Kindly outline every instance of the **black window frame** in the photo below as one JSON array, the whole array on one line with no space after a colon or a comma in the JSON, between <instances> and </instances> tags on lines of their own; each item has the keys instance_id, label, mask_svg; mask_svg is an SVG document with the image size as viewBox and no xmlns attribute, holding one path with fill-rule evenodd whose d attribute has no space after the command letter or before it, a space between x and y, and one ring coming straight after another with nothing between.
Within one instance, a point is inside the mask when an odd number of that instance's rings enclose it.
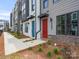
<instances>
[{"instance_id":1,"label":"black window frame","mask_svg":"<svg viewBox=\"0 0 79 59\"><path fill-rule=\"evenodd\" d=\"M56 16L56 34L59 35L72 35L77 36L78 35L77 31L78 33L78 15L78 11L74 12L73 12L65 14L64 15L66 15L65 18L65 27L64 32L65 30L64 34L61 33L62 31L60 23L61 23L61 18L63 15L62 15ZM75 12L77 15L75 16L77 17L76 19L75 17L75 21L74 20L73 18L73 20L72 19L74 16L73 15ZM72 16L73 16L72 18L71 16ZM58 17L59 17L59 18L58 19ZM73 22L71 21L73 21L74 22ZM62 24L63 26L63 23ZM72 28L72 26L73 26L73 27Z\"/></svg>"}]
</instances>

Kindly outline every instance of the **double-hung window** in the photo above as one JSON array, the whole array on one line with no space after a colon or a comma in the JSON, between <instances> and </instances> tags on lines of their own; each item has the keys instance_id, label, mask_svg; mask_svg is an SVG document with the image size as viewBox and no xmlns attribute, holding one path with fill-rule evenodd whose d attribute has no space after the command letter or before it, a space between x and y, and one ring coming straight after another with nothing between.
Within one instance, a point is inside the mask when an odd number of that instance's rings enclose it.
<instances>
[{"instance_id":1,"label":"double-hung window","mask_svg":"<svg viewBox=\"0 0 79 59\"><path fill-rule=\"evenodd\" d=\"M36 10L35 9L35 0L32 0L32 11Z\"/></svg>"},{"instance_id":2,"label":"double-hung window","mask_svg":"<svg viewBox=\"0 0 79 59\"><path fill-rule=\"evenodd\" d=\"M26 22L25 27L25 31L27 34L28 30L28 24Z\"/></svg>"},{"instance_id":3,"label":"double-hung window","mask_svg":"<svg viewBox=\"0 0 79 59\"><path fill-rule=\"evenodd\" d=\"M26 9L26 4L24 3L23 2L22 9L22 16L24 19L25 12L26 14L26 10L25 7Z\"/></svg>"},{"instance_id":4,"label":"double-hung window","mask_svg":"<svg viewBox=\"0 0 79 59\"><path fill-rule=\"evenodd\" d=\"M73 12L72 14L71 12L71 18L72 24L71 22L72 26L71 26L73 34L75 34L76 36L77 32L78 22L77 15L78 17L77 12Z\"/></svg>"},{"instance_id":5,"label":"double-hung window","mask_svg":"<svg viewBox=\"0 0 79 59\"><path fill-rule=\"evenodd\" d=\"M44 9L48 7L48 0L43 0L43 7Z\"/></svg>"}]
</instances>

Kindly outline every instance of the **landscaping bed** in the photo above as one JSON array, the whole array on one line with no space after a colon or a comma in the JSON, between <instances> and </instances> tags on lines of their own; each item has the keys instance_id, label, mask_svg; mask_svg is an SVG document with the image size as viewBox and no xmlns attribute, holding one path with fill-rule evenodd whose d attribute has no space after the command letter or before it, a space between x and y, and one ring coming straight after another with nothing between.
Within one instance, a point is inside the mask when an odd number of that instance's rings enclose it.
<instances>
[{"instance_id":1,"label":"landscaping bed","mask_svg":"<svg viewBox=\"0 0 79 59\"><path fill-rule=\"evenodd\" d=\"M49 39L47 43L36 45L38 46L31 47L22 51L16 53L8 56L6 56L6 59L9 59L7 58L11 59L79 59L79 46L70 45L63 43L59 42L61 43L57 42L54 42L50 40ZM2 59L2 58L1 57L1 59Z\"/></svg>"},{"instance_id":2,"label":"landscaping bed","mask_svg":"<svg viewBox=\"0 0 79 59\"><path fill-rule=\"evenodd\" d=\"M26 36L21 33L13 32L8 32L17 38L20 39L27 38L31 38L28 36Z\"/></svg>"},{"instance_id":3,"label":"landscaping bed","mask_svg":"<svg viewBox=\"0 0 79 59\"><path fill-rule=\"evenodd\" d=\"M56 46L55 43L52 42L52 41L49 41L49 42L43 44L41 44L23 51L19 53L23 57L26 59L30 58L30 59L79 59L78 55L79 55L79 47L76 46L71 46L63 43L61 44L61 43L56 45ZM36 56L35 58L32 57ZM37 57L37 56L39 56Z\"/></svg>"},{"instance_id":4,"label":"landscaping bed","mask_svg":"<svg viewBox=\"0 0 79 59\"><path fill-rule=\"evenodd\" d=\"M33 55L36 55L36 56L38 55L39 57L36 58L37 59L41 58L41 59L63 59L63 55L62 55L62 52L61 52L59 47L54 46L50 45L48 43L40 44L36 46L28 49L21 52L20 52L20 55L27 59L27 56L24 56L24 55L28 55L30 53L31 55L29 55L29 57L30 59L35 59L35 58L30 58L33 57Z\"/></svg>"}]
</instances>

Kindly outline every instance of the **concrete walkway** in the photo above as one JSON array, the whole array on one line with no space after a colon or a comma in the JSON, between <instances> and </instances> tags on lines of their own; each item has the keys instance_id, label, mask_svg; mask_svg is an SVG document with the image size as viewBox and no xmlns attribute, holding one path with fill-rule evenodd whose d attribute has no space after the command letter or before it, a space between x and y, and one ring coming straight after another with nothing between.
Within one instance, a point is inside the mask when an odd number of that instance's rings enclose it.
<instances>
[{"instance_id":1,"label":"concrete walkway","mask_svg":"<svg viewBox=\"0 0 79 59\"><path fill-rule=\"evenodd\" d=\"M6 32L4 32L4 43L5 51L5 55L9 55L20 51L26 49L30 47L32 47L39 44L45 43L45 41L39 40L35 40L27 42L24 42L16 38L10 34Z\"/></svg>"}]
</instances>

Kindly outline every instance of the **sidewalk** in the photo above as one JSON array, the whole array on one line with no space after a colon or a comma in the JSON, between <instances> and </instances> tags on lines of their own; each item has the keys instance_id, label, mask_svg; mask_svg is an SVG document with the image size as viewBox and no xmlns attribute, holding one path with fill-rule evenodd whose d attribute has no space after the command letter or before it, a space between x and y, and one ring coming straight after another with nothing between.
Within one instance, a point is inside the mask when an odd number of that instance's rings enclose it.
<instances>
[{"instance_id":1,"label":"sidewalk","mask_svg":"<svg viewBox=\"0 0 79 59\"><path fill-rule=\"evenodd\" d=\"M4 32L4 41L5 51L5 55L7 55L15 53L28 48L31 47L35 46L39 44L45 43L45 41L39 40L35 40L27 42L24 42L16 38L10 34L6 32Z\"/></svg>"}]
</instances>

